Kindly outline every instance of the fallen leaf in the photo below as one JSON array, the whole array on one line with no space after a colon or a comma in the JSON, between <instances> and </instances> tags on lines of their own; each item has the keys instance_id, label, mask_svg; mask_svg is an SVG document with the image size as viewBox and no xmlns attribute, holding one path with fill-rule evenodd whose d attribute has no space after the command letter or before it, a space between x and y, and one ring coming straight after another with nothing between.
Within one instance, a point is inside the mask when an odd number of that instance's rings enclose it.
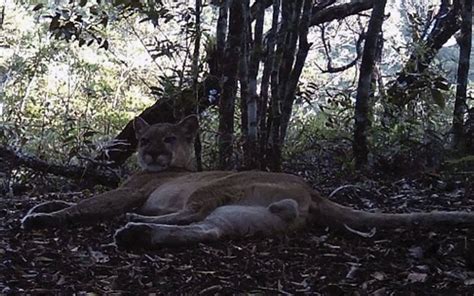
<instances>
[{"instance_id":1,"label":"fallen leaf","mask_svg":"<svg viewBox=\"0 0 474 296\"><path fill-rule=\"evenodd\" d=\"M377 280L381 281L385 279L385 275L386 277L385 273L377 271L377 272L372 273L371 276Z\"/></svg>"},{"instance_id":2,"label":"fallen leaf","mask_svg":"<svg viewBox=\"0 0 474 296\"><path fill-rule=\"evenodd\" d=\"M422 282L422 283L426 281L428 275L424 273L410 273L407 278L408 281L412 283L417 282Z\"/></svg>"},{"instance_id":3,"label":"fallen leaf","mask_svg":"<svg viewBox=\"0 0 474 296\"><path fill-rule=\"evenodd\" d=\"M423 249L421 247L417 246L409 249L409 253L411 257L418 259L419 259L423 258L424 254Z\"/></svg>"},{"instance_id":4,"label":"fallen leaf","mask_svg":"<svg viewBox=\"0 0 474 296\"><path fill-rule=\"evenodd\" d=\"M469 286L474 285L474 278L468 278L470 279L466 279L464 282L465 285Z\"/></svg>"}]
</instances>

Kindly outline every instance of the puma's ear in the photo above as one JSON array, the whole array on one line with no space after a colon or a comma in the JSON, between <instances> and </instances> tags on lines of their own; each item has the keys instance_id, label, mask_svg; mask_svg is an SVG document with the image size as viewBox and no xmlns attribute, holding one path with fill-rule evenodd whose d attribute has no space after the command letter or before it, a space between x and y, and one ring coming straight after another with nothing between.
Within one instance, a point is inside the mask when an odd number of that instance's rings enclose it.
<instances>
[{"instance_id":1,"label":"puma's ear","mask_svg":"<svg viewBox=\"0 0 474 296\"><path fill-rule=\"evenodd\" d=\"M198 131L199 125L198 116L196 115L190 115L181 120L177 125L182 132L184 133L185 137L191 139L189 140L193 140L196 136Z\"/></svg>"},{"instance_id":2,"label":"puma's ear","mask_svg":"<svg viewBox=\"0 0 474 296\"><path fill-rule=\"evenodd\" d=\"M135 132L136 138L139 139L150 125L143 119L140 117L136 117L133 121L133 125Z\"/></svg>"}]
</instances>

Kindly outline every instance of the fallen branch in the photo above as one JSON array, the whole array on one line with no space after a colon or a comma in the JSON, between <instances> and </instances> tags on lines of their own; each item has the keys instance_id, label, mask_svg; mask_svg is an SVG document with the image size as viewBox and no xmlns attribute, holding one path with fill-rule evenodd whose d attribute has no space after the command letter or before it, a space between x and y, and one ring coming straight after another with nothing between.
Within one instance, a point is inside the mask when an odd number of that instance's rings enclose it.
<instances>
[{"instance_id":1,"label":"fallen branch","mask_svg":"<svg viewBox=\"0 0 474 296\"><path fill-rule=\"evenodd\" d=\"M65 177L81 181L89 182L102 185L109 187L116 187L119 183L121 181L119 176L112 171L101 170L93 167L82 167L71 165L63 165L53 164L30 155L20 152L15 151L7 146L0 145L0 160L3 162L8 163L10 167L26 167L36 171Z\"/></svg>"},{"instance_id":2,"label":"fallen branch","mask_svg":"<svg viewBox=\"0 0 474 296\"><path fill-rule=\"evenodd\" d=\"M362 232L354 229L345 224L344 225L344 226L347 230L364 238L372 238L376 233L376 227L374 227L368 232Z\"/></svg>"},{"instance_id":3,"label":"fallen branch","mask_svg":"<svg viewBox=\"0 0 474 296\"><path fill-rule=\"evenodd\" d=\"M348 184L349 185L344 185L339 187L332 191L328 197L328 198L332 198L335 194L344 189L349 188L354 188L360 190L362 190L362 188L356 185Z\"/></svg>"}]
</instances>

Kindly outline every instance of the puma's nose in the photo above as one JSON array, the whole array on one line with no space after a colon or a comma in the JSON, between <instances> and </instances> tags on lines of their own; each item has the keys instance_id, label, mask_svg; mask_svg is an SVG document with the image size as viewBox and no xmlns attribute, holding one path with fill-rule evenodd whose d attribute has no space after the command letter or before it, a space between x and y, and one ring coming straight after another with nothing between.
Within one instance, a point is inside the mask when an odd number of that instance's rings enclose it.
<instances>
[{"instance_id":1,"label":"puma's nose","mask_svg":"<svg viewBox=\"0 0 474 296\"><path fill-rule=\"evenodd\" d=\"M159 157L160 155L161 154L155 151L148 151L148 153L147 153L151 159L151 161L156 162Z\"/></svg>"}]
</instances>

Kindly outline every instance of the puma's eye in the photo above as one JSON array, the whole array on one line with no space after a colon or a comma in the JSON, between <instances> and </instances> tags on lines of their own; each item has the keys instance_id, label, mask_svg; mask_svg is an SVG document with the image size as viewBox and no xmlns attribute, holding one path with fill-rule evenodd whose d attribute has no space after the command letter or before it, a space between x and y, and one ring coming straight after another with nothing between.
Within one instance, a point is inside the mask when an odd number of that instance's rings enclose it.
<instances>
[{"instance_id":1,"label":"puma's eye","mask_svg":"<svg viewBox=\"0 0 474 296\"><path fill-rule=\"evenodd\" d=\"M177 138L174 136L168 136L163 139L163 140L165 143L172 144L176 142Z\"/></svg>"},{"instance_id":2,"label":"puma's eye","mask_svg":"<svg viewBox=\"0 0 474 296\"><path fill-rule=\"evenodd\" d=\"M140 144L141 146L148 145L149 143L149 139L145 138L141 138L140 140Z\"/></svg>"}]
</instances>

